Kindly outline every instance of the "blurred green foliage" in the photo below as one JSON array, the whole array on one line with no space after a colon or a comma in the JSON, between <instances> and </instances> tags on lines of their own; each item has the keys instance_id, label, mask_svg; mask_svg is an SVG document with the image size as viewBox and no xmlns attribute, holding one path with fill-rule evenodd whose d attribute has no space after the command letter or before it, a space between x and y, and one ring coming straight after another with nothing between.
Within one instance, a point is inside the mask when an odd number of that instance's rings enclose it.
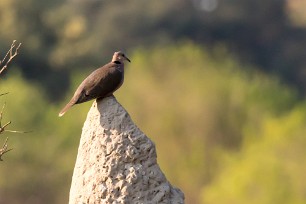
<instances>
[{"instance_id":1,"label":"blurred green foliage","mask_svg":"<svg viewBox=\"0 0 306 204\"><path fill-rule=\"evenodd\" d=\"M288 83L295 86L303 97L306 89L305 75L306 60L304 56L306 44L306 26L297 26L290 14L296 14L295 10L288 9L289 5L294 4L299 5L297 1L289 0L268 0L261 2L250 0L195 0L149 1L118 0L114 1L100 0L69 0L65 1L55 0L29 0L20 2L20 0L0 0L0 23L2 32L0 34L0 47L7 47L14 38L23 43L23 54L19 56L17 63L22 70L23 76L32 81L38 81L48 94L46 96L49 100L56 101L63 99L70 84L70 75L87 67L98 67L103 62L108 61L113 52L119 50L133 50L139 46L150 47L156 45L167 45L189 39L209 51L220 44L226 47L231 53L235 53L235 57L246 64L255 64L255 68L280 78L282 82ZM208 5L212 5L211 10Z\"/></svg>"},{"instance_id":2,"label":"blurred green foliage","mask_svg":"<svg viewBox=\"0 0 306 204\"><path fill-rule=\"evenodd\" d=\"M71 174L71 170L74 164L74 159L77 151L71 147L76 147L78 140L70 136L80 136L80 129L76 128L82 125L82 117L85 118L86 111L80 112L80 120L76 121L60 120L57 117L58 108L49 103L43 96L42 91L38 86L29 84L20 77L20 74L12 72L13 77L1 81L1 88L11 93L0 98L1 103L7 102L3 120L5 121L12 120L12 124L7 128L15 130L34 131L26 134L7 133L5 136L9 136L9 146L14 149L8 154L4 156L5 161L1 164L0 173L1 177L0 182L0 203L63 203L67 201L67 196L69 192L69 185Z\"/></svg>"},{"instance_id":3,"label":"blurred green foliage","mask_svg":"<svg viewBox=\"0 0 306 204\"><path fill-rule=\"evenodd\" d=\"M199 0L145 1L119 0L115 1L57 0L0 0L0 20L1 28L0 39L1 57L14 39L23 43L20 53L5 75L0 78L0 93L11 92L0 98L0 105L7 101L3 122L13 120L9 128L15 130L34 131L26 134L5 133L9 138L9 146L15 149L4 156L5 161L0 163L0 203L18 204L67 203L72 173L82 126L91 103L86 103L73 108L62 118L57 117L58 112L69 99L81 80L95 68L109 61L113 52L120 49L126 52L133 62L126 67L125 84L116 93L116 97L128 111L136 123L156 144L159 164L169 180L184 191L187 203L219 204L224 203L289 203L298 204L306 202L305 169L305 133L306 107L304 97L306 88L305 69L306 26L302 18L304 11L301 1L285 0L254 1L250 0Z\"/></svg>"},{"instance_id":4,"label":"blurred green foliage","mask_svg":"<svg viewBox=\"0 0 306 204\"><path fill-rule=\"evenodd\" d=\"M305 192L304 171L306 163L305 134L306 108L303 101L299 99L296 91L283 85L276 79L257 71L252 66L240 63L227 50L224 46L218 46L208 51L189 41L166 46L140 47L130 51L128 55L132 62L126 65L125 84L115 94L118 100L127 110L134 121L156 144L159 164L172 184L182 189L186 197L186 203L306 203ZM32 203L67 203L72 173L82 126L91 102L75 106L62 118L57 117L58 111L69 100L78 84L89 72L78 72L73 76L71 89L62 103L50 103L43 88L37 83L30 83L24 80L20 73L12 71L15 67L10 67L8 78L0 80L1 91L10 91L10 94L0 97L0 103L7 102L4 121L13 120L10 129L21 130L33 130L32 134L6 134L10 137L9 144L14 150L5 155L0 170L0 203Z\"/></svg>"},{"instance_id":5,"label":"blurred green foliage","mask_svg":"<svg viewBox=\"0 0 306 204\"><path fill-rule=\"evenodd\" d=\"M306 142L305 138L306 126L305 104L303 107L298 107L294 109L280 118L268 117L263 120L258 131L246 134L246 135L257 138L245 142L244 147L239 154L233 155L226 155L222 163L223 168L211 185L202 188L202 201L207 204L234 203L238 204L247 203L256 203L267 204L274 203L285 204L289 203L296 204L301 204L306 202L305 190L306 188L306 180L304 173L306 168L305 149Z\"/></svg>"}]
</instances>

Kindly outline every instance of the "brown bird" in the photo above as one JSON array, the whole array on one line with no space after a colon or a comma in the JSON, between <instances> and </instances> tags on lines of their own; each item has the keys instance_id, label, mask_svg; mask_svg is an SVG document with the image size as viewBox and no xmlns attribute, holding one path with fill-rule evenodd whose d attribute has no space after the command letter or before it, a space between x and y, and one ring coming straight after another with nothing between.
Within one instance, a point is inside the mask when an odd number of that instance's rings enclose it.
<instances>
[{"instance_id":1,"label":"brown bird","mask_svg":"<svg viewBox=\"0 0 306 204\"><path fill-rule=\"evenodd\" d=\"M75 92L74 95L70 101L59 113L59 117L63 116L68 109L74 105L77 104L89 101L90 100L98 98L104 98L111 95L119 88L120 88L123 83L124 79L124 60L131 62L125 55L125 54L120 51L114 53L113 57L111 62L96 70L89 75L79 86Z\"/></svg>"}]
</instances>

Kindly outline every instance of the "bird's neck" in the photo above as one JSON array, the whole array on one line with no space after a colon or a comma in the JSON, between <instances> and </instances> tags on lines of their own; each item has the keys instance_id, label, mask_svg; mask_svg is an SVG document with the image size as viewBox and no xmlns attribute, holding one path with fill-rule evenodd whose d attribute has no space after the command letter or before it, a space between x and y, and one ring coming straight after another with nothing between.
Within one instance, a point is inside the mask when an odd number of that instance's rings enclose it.
<instances>
[{"instance_id":1,"label":"bird's neck","mask_svg":"<svg viewBox=\"0 0 306 204\"><path fill-rule=\"evenodd\" d=\"M113 60L113 63L118 64L123 64L119 61L115 60L114 62Z\"/></svg>"}]
</instances>

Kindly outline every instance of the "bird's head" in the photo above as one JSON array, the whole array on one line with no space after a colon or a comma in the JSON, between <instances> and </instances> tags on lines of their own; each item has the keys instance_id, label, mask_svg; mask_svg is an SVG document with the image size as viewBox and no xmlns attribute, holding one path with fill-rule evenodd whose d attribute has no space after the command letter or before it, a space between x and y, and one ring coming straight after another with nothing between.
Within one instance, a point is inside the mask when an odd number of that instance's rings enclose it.
<instances>
[{"instance_id":1,"label":"bird's head","mask_svg":"<svg viewBox=\"0 0 306 204\"><path fill-rule=\"evenodd\" d=\"M122 63L126 60L130 62L131 62L126 56L123 52L119 51L117 52L115 52L112 59L112 62L118 61L118 62Z\"/></svg>"}]
</instances>

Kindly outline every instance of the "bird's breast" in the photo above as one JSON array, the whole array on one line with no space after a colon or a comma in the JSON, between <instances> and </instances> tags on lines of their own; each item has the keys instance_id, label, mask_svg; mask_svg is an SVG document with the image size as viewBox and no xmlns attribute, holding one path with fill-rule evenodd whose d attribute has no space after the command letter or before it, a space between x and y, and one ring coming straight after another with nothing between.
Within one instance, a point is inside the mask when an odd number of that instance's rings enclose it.
<instances>
[{"instance_id":1,"label":"bird's breast","mask_svg":"<svg viewBox=\"0 0 306 204\"><path fill-rule=\"evenodd\" d=\"M124 73L124 66L116 66L116 70L120 72Z\"/></svg>"}]
</instances>

